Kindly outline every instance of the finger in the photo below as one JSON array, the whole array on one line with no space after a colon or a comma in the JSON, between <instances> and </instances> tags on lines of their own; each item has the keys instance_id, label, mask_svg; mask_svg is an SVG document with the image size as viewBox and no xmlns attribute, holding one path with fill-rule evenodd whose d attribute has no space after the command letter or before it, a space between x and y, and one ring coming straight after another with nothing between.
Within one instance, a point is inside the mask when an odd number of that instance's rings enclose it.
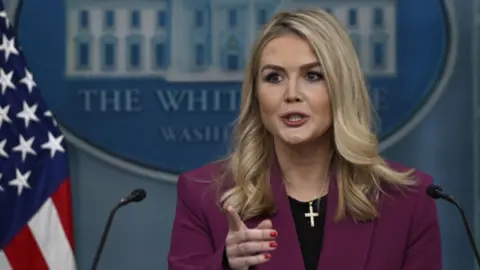
<instances>
[{"instance_id":1,"label":"finger","mask_svg":"<svg viewBox=\"0 0 480 270\"><path fill-rule=\"evenodd\" d=\"M269 253L263 253L265 254L260 254L252 256L242 257L237 257L229 259L230 267L233 269L252 266L261 264L266 262L271 259L271 254Z\"/></svg>"},{"instance_id":2,"label":"finger","mask_svg":"<svg viewBox=\"0 0 480 270\"><path fill-rule=\"evenodd\" d=\"M233 231L239 231L244 228L246 228L245 224L243 222L237 212L231 206L227 206L226 211L227 220L228 220L229 229Z\"/></svg>"},{"instance_id":3,"label":"finger","mask_svg":"<svg viewBox=\"0 0 480 270\"><path fill-rule=\"evenodd\" d=\"M271 229L273 228L273 224L272 224L271 220L270 220L266 219L268 220L264 220L255 228L260 229Z\"/></svg>"},{"instance_id":4,"label":"finger","mask_svg":"<svg viewBox=\"0 0 480 270\"><path fill-rule=\"evenodd\" d=\"M254 242L247 242L226 246L226 252L228 257L239 257L257 255L255 254L262 253L272 251L276 249L278 245L276 241L256 241Z\"/></svg>"},{"instance_id":5,"label":"finger","mask_svg":"<svg viewBox=\"0 0 480 270\"><path fill-rule=\"evenodd\" d=\"M236 231L232 233L231 233L227 236L226 243L228 245L251 241L270 241L276 239L276 238L278 234L276 230L270 229L248 229L244 230Z\"/></svg>"}]
</instances>

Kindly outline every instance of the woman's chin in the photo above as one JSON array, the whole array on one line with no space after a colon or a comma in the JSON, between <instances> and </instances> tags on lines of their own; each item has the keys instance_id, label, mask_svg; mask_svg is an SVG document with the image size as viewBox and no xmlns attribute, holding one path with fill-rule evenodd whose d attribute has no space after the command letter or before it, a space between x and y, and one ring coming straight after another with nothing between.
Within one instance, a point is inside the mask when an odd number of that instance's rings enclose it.
<instances>
[{"instance_id":1,"label":"woman's chin","mask_svg":"<svg viewBox=\"0 0 480 270\"><path fill-rule=\"evenodd\" d=\"M287 145L292 145L292 146L305 144L311 141L309 137L301 136L287 136L280 139Z\"/></svg>"}]
</instances>

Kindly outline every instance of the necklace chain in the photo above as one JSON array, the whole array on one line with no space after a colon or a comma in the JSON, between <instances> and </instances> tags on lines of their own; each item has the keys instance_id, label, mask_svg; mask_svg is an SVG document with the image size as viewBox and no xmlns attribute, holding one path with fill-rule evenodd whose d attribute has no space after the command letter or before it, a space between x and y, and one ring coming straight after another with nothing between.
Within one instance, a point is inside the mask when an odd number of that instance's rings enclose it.
<instances>
[{"instance_id":1,"label":"necklace chain","mask_svg":"<svg viewBox=\"0 0 480 270\"><path fill-rule=\"evenodd\" d=\"M291 181L289 181L283 174L283 180L291 185L295 188L295 187ZM314 197L314 198L308 202L311 204L316 200L320 198L322 196L317 196L319 195L315 196ZM323 189L322 190L323 192Z\"/></svg>"}]
</instances>

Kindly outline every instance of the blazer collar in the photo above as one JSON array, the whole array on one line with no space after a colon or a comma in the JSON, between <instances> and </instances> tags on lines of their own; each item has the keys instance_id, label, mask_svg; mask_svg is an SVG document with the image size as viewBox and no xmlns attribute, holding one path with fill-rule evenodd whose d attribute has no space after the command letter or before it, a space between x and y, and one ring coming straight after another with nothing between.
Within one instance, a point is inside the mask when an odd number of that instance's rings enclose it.
<instances>
[{"instance_id":1,"label":"blazer collar","mask_svg":"<svg viewBox=\"0 0 480 270\"><path fill-rule=\"evenodd\" d=\"M329 193L327 199L327 209L322 249L318 265L318 269L337 269L364 270L366 265L374 229L375 222L356 223L351 217L347 217L341 221L336 223L334 221L335 214L339 198L337 177L332 173L329 186ZM258 269L266 270L287 269L304 269L303 259L289 202L279 165L275 158L270 171L270 182L277 209L276 213L271 218L274 228L278 231L278 235L277 239L278 245L277 249L272 253L272 257L270 261L258 267ZM348 260L344 257L348 253ZM251 223L249 227L254 227Z\"/></svg>"}]
</instances>

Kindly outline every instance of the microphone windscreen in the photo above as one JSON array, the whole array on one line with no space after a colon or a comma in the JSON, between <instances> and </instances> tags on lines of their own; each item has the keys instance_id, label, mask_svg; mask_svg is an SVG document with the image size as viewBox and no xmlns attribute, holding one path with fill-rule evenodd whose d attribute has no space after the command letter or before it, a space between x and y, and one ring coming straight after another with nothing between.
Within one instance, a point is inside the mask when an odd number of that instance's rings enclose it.
<instances>
[{"instance_id":1,"label":"microphone windscreen","mask_svg":"<svg viewBox=\"0 0 480 270\"><path fill-rule=\"evenodd\" d=\"M137 189L133 191L132 190L132 195L133 201L138 202L139 202L145 199L146 197L146 191L143 189Z\"/></svg>"},{"instance_id":2,"label":"microphone windscreen","mask_svg":"<svg viewBox=\"0 0 480 270\"><path fill-rule=\"evenodd\" d=\"M442 189L442 188L436 185L432 184L428 186L426 192L429 196L435 199L441 198L440 197L440 195L439 190L441 193Z\"/></svg>"}]
</instances>

